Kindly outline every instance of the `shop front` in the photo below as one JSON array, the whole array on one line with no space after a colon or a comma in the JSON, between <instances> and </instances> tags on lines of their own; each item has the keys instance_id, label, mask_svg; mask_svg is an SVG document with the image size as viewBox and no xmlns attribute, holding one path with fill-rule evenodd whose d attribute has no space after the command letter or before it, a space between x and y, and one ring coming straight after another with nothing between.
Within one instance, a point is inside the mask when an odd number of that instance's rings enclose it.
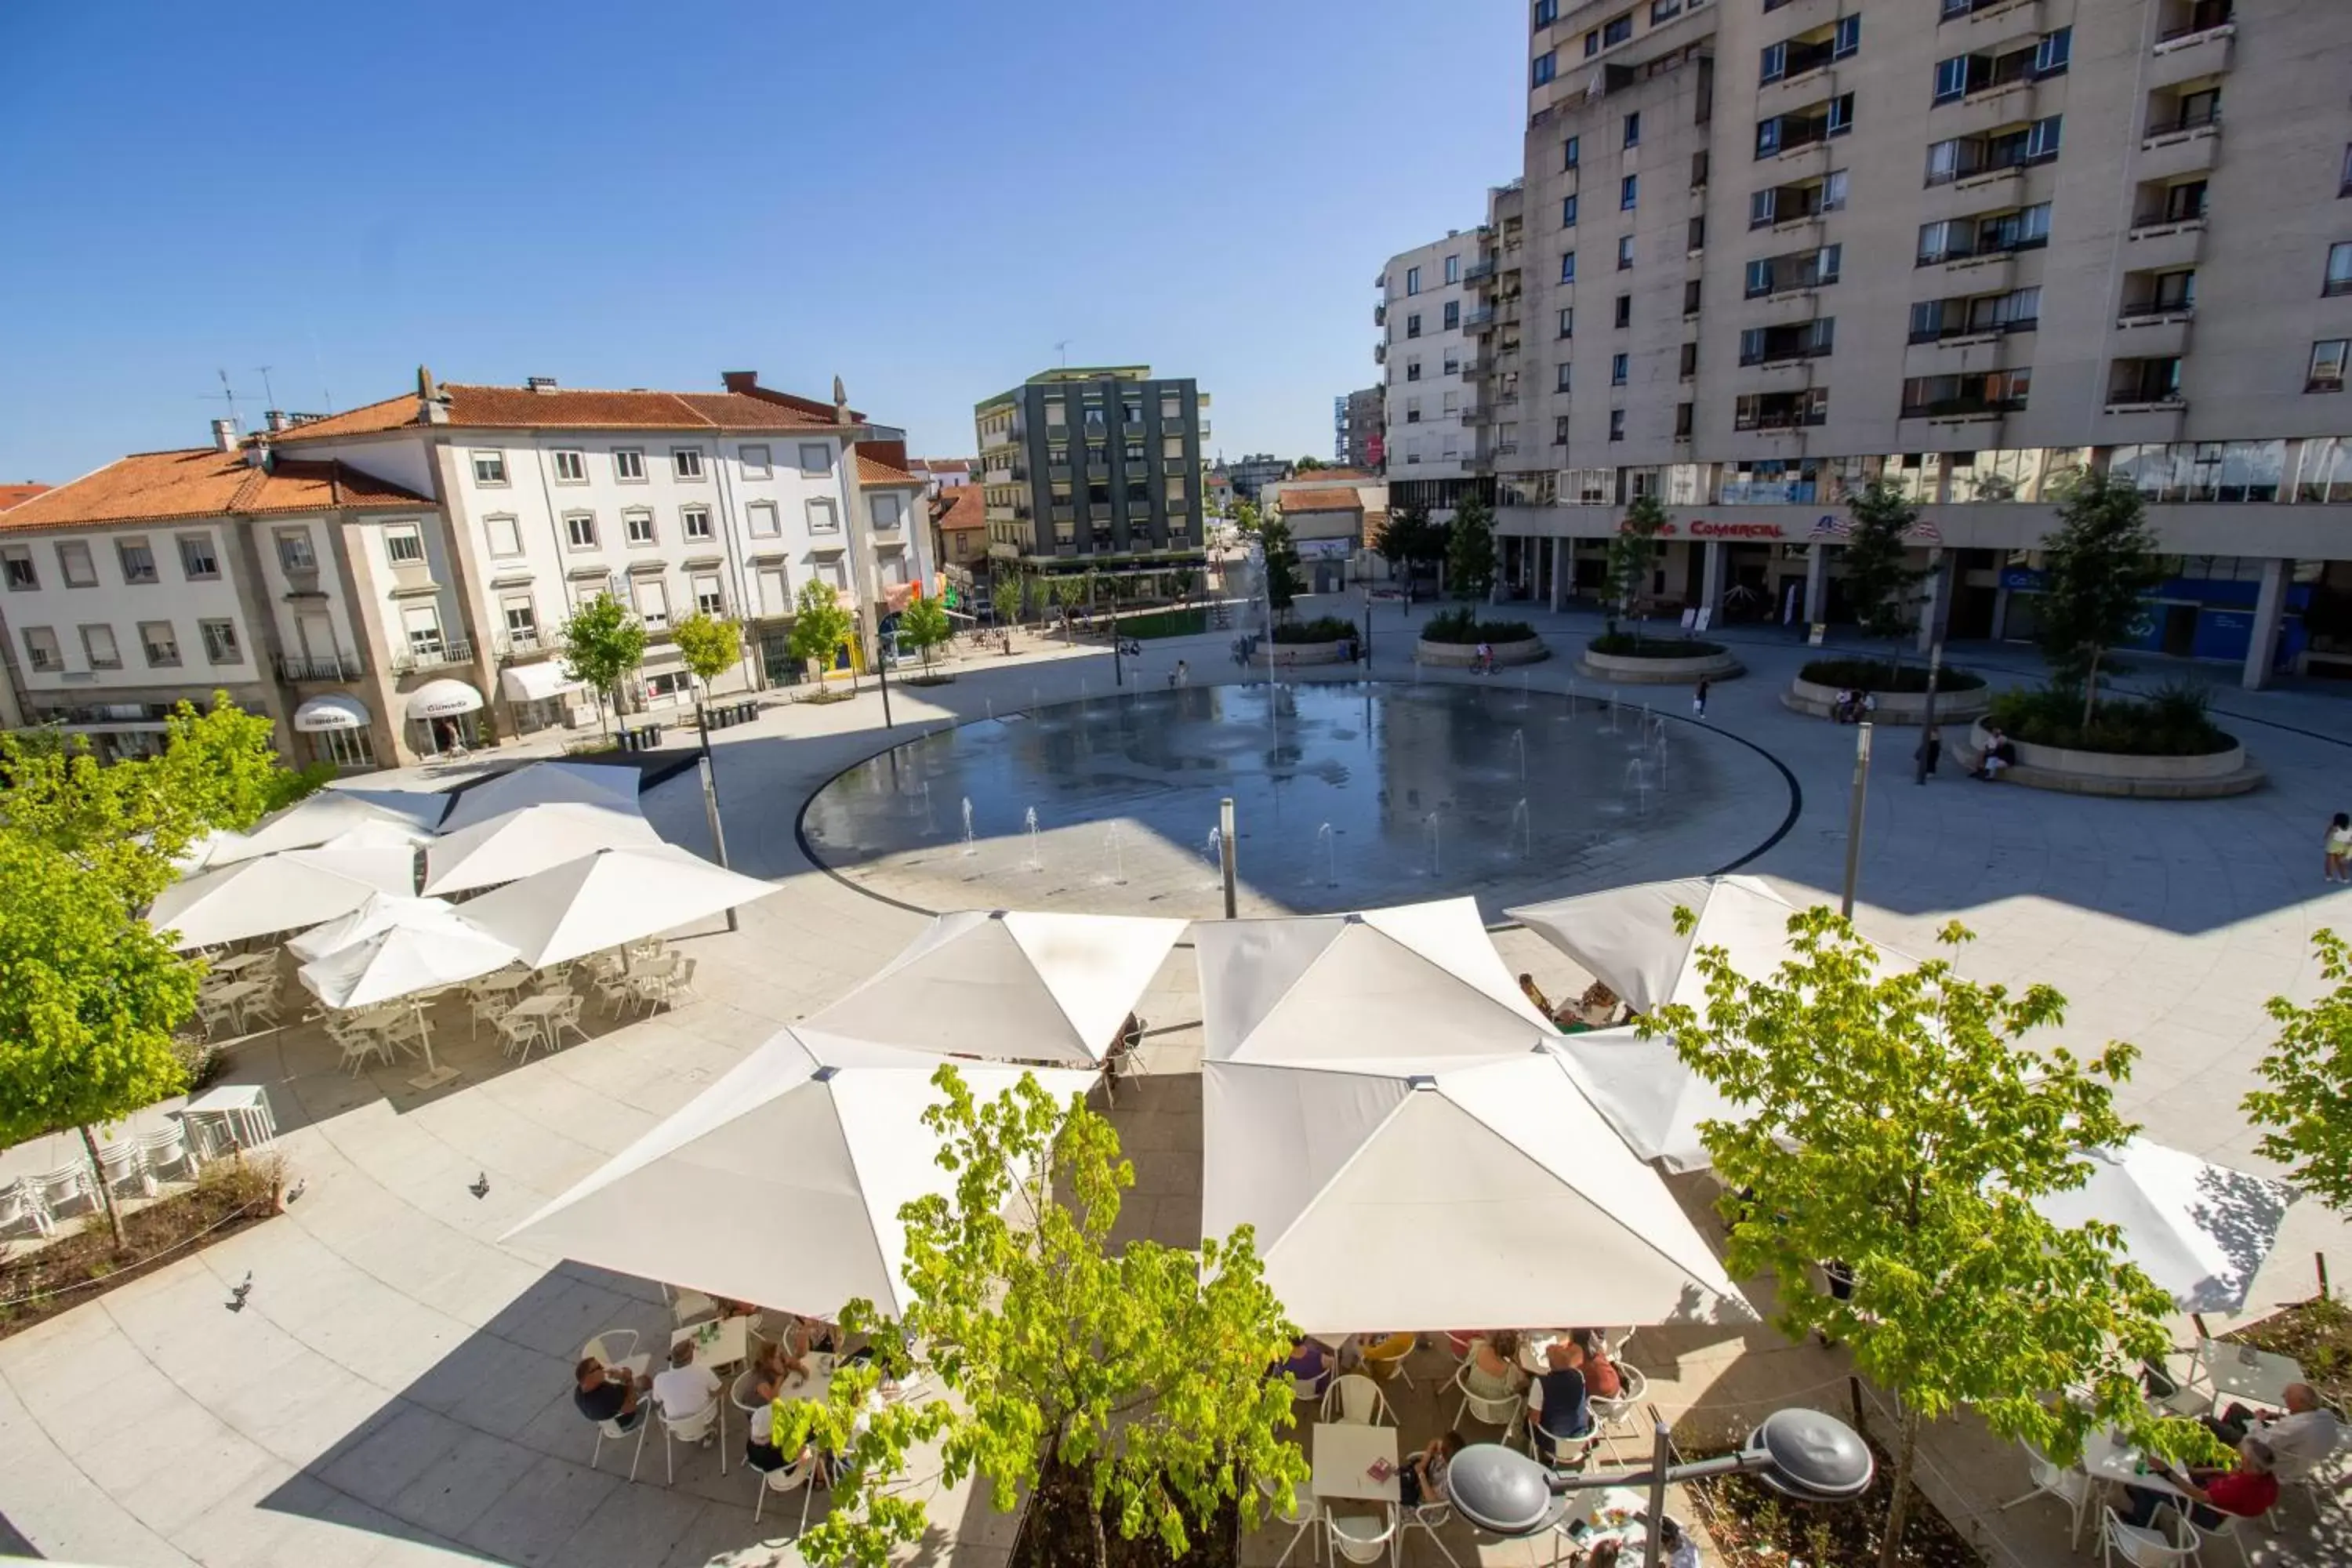
<instances>
[{"instance_id":1,"label":"shop front","mask_svg":"<svg viewBox=\"0 0 2352 1568\"><path fill-rule=\"evenodd\" d=\"M2252 644L2260 578L2175 576L2163 580L2143 601L2146 610L2126 647L2175 657L2243 662ZM2040 601L2046 585L2045 574L2038 568L2013 564L2000 570L1996 635L2011 641L2034 641L2041 626ZM2305 614L2312 603L2314 581L2292 582L2286 588L2273 668L2294 668L2308 645ZM2322 563L2309 563L2297 575L2314 577Z\"/></svg>"},{"instance_id":2,"label":"shop front","mask_svg":"<svg viewBox=\"0 0 2352 1568\"><path fill-rule=\"evenodd\" d=\"M304 744L311 762L329 763L343 773L374 769L378 764L373 742L373 716L363 701L348 694L331 693L314 696L300 703L290 719L293 730L306 738Z\"/></svg>"},{"instance_id":3,"label":"shop front","mask_svg":"<svg viewBox=\"0 0 2352 1568\"><path fill-rule=\"evenodd\" d=\"M479 716L486 704L479 691L467 681L446 678L427 681L405 696L405 712L410 743L420 755L437 756L461 753L481 744Z\"/></svg>"},{"instance_id":4,"label":"shop front","mask_svg":"<svg viewBox=\"0 0 2352 1568\"><path fill-rule=\"evenodd\" d=\"M526 734L557 727L576 727L585 721L591 697L583 683L568 676L560 658L509 665L499 673L499 692L510 708L516 733Z\"/></svg>"}]
</instances>

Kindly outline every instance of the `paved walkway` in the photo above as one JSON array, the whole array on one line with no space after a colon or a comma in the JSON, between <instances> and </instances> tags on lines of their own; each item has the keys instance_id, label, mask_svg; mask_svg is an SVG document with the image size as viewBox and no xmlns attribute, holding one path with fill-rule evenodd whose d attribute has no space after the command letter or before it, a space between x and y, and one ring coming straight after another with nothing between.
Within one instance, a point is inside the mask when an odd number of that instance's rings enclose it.
<instances>
[{"instance_id":1,"label":"paved walkway","mask_svg":"<svg viewBox=\"0 0 2352 1568\"><path fill-rule=\"evenodd\" d=\"M850 704L782 707L714 738L731 861L785 888L746 912L740 931L688 938L704 999L513 1068L446 1023L436 1047L466 1070L457 1085L419 1097L394 1074L346 1079L307 1030L256 1038L236 1051L235 1078L268 1084L304 1194L286 1215L0 1344L0 1514L46 1555L112 1564L513 1562L650 1565L783 1562L798 1499L753 1526L750 1479L709 1454L680 1455L674 1488L651 1444L634 1486L612 1451L589 1470L590 1432L569 1407L568 1364L590 1332L664 1323L652 1287L502 1248L497 1236L696 1093L758 1040L873 973L920 921L807 867L793 825L813 787L883 743L875 694ZM2326 692L2225 693L2221 701L2274 781L2264 792L2220 803L2099 802L1945 778L1914 787L1900 731L1872 783L1861 885L1865 926L1916 949L1949 917L1979 931L1965 967L1985 979L2051 981L2071 997L2068 1038L2131 1038L2147 1053L2125 1101L2153 1136L2231 1162L2257 1164L2234 1107L2269 1033L2263 998L2315 988L2307 936L2352 910L2318 879L2317 830L2339 801L2344 706ZM1835 897L1853 732L1786 713L1776 694L1803 650L1759 641L1748 679L1717 685L1706 722L1769 750L1798 781L1801 806L1788 833L1748 867L1805 896ZM1141 1010L1174 1026L1154 1056L1158 1082L1119 1118L1144 1184L1129 1226L1175 1240L1198 1233L1198 1085L1183 1072L1198 1046L1189 954L1180 950ZM1706 1342L1643 1335L1634 1352L1685 1433L1716 1419L1728 1431L1798 1389L1832 1398L1839 1362L1759 1331ZM1107 652L1055 653L969 668L951 686L892 691L899 728L1108 686ZM2024 1489L2014 1454L1957 1427L1938 1431L1933 1456L1953 1510L1968 1514ZM2254 1293L2259 1305L2308 1295L2315 1250L2346 1256L2340 1222L2305 1203ZM940 1495L923 1559L1002 1563L1008 1521L967 1494ZM1984 1520L2000 1563L2063 1561L2054 1509L2036 1503ZM647 814L667 837L706 848L700 795L690 773L648 794ZM1196 681L1236 676L1219 635L1147 647L1142 679L1185 657ZM1574 976L1523 932L1499 941L1557 994ZM2338 1562L2302 1527L2258 1560ZM1375 637L1375 676L1406 675L1395 635ZM1556 647L1574 647L1591 622L1538 616ZM1570 668L1557 659L1531 676L1537 690L1563 690ZM227 1290L250 1269L255 1286L242 1312L225 1310Z\"/></svg>"}]
</instances>

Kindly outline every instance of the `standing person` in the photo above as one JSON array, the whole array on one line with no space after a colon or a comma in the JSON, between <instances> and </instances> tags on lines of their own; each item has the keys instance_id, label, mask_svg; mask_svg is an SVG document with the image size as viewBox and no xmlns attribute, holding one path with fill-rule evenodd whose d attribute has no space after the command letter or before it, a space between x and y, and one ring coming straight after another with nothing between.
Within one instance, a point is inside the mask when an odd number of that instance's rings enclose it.
<instances>
[{"instance_id":1,"label":"standing person","mask_svg":"<svg viewBox=\"0 0 2352 1568\"><path fill-rule=\"evenodd\" d=\"M1695 715L1703 718L1706 713L1710 684L1707 679L1702 677L1696 683L1693 691L1693 707Z\"/></svg>"},{"instance_id":2,"label":"standing person","mask_svg":"<svg viewBox=\"0 0 2352 1568\"><path fill-rule=\"evenodd\" d=\"M2352 882L2352 874L2347 874L2347 857L2352 857L2352 814L2339 812L2335 815L2325 838L2325 879L2336 882Z\"/></svg>"},{"instance_id":3,"label":"standing person","mask_svg":"<svg viewBox=\"0 0 2352 1568\"><path fill-rule=\"evenodd\" d=\"M1189 667L1187 662L1180 658L1176 664L1174 671L1174 684L1180 688L1189 685Z\"/></svg>"},{"instance_id":4,"label":"standing person","mask_svg":"<svg viewBox=\"0 0 2352 1568\"><path fill-rule=\"evenodd\" d=\"M1924 763L1925 773L1931 777L1937 773L1941 750L1941 743L1937 727L1930 725L1925 730L1917 752L1918 757Z\"/></svg>"},{"instance_id":5,"label":"standing person","mask_svg":"<svg viewBox=\"0 0 2352 1568\"><path fill-rule=\"evenodd\" d=\"M1479 673L1492 674L1494 670L1494 654L1490 644L1483 640L1476 645L1475 653L1475 668Z\"/></svg>"}]
</instances>

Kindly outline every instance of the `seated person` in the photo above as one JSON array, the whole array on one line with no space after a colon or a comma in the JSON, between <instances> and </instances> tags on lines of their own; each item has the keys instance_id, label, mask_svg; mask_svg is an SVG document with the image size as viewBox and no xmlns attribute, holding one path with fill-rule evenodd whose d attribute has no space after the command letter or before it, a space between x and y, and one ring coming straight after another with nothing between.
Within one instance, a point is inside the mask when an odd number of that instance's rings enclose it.
<instances>
[{"instance_id":1,"label":"seated person","mask_svg":"<svg viewBox=\"0 0 2352 1568\"><path fill-rule=\"evenodd\" d=\"M1548 1019L1555 1018L1555 1009L1530 973L1521 973L1517 978L1519 987L1531 1004Z\"/></svg>"},{"instance_id":2,"label":"seated person","mask_svg":"<svg viewBox=\"0 0 2352 1568\"><path fill-rule=\"evenodd\" d=\"M646 1379L632 1376L625 1368L609 1368L594 1355L583 1358L575 1366L575 1406L592 1422L613 1422L621 1432L633 1431L645 1415L640 1395L650 1386Z\"/></svg>"},{"instance_id":3,"label":"seated person","mask_svg":"<svg viewBox=\"0 0 2352 1568\"><path fill-rule=\"evenodd\" d=\"M2280 1489L2273 1474L2274 1456L2267 1442L2250 1436L2238 1445L2240 1463L2231 1469L2192 1468L2185 1476L2175 1470L2166 1478L2190 1500L2189 1516L2201 1530L2216 1530L2224 1523L2224 1516L2259 1518L2277 1503ZM2150 1489L2126 1484L2130 1505L2124 1514L2126 1522L2145 1527L2150 1524L2158 1510L2168 1503L2178 1508L2177 1500Z\"/></svg>"},{"instance_id":4,"label":"seated person","mask_svg":"<svg viewBox=\"0 0 2352 1568\"><path fill-rule=\"evenodd\" d=\"M1593 1424L1589 1404L1589 1391L1582 1369L1585 1353L1572 1340L1560 1340L1549 1346L1546 1352L1547 1370L1535 1380L1528 1394L1532 1434L1537 1459L1549 1464L1554 1462L1559 1442L1582 1439L1591 1434Z\"/></svg>"},{"instance_id":5,"label":"seated person","mask_svg":"<svg viewBox=\"0 0 2352 1568\"><path fill-rule=\"evenodd\" d=\"M808 1367L803 1355L795 1353L793 1348L793 1333L788 1329L780 1338L762 1346L753 1362L753 1369L769 1374L781 1388L792 1374L806 1374Z\"/></svg>"},{"instance_id":6,"label":"seated person","mask_svg":"<svg viewBox=\"0 0 2352 1568\"><path fill-rule=\"evenodd\" d=\"M1665 1568L1700 1568L1700 1560L1696 1543L1675 1519L1666 1518L1660 1521L1660 1545L1665 1554L1664 1561Z\"/></svg>"},{"instance_id":7,"label":"seated person","mask_svg":"<svg viewBox=\"0 0 2352 1568\"><path fill-rule=\"evenodd\" d=\"M784 1467L785 1458L774 1441L775 1405L780 1394L780 1380L762 1363L754 1380L754 1395L758 1402L750 1417L745 1454L745 1464L762 1472L770 1472Z\"/></svg>"},{"instance_id":8,"label":"seated person","mask_svg":"<svg viewBox=\"0 0 2352 1568\"><path fill-rule=\"evenodd\" d=\"M1445 1481L1447 1464L1466 1445L1459 1432L1449 1430L1405 1459L1398 1474L1399 1500L1402 1508L1436 1507L1448 1501Z\"/></svg>"},{"instance_id":9,"label":"seated person","mask_svg":"<svg viewBox=\"0 0 2352 1568\"><path fill-rule=\"evenodd\" d=\"M1461 1380L1465 1390L1481 1400L1500 1400L1515 1397L1528 1383L1528 1375L1517 1361L1521 1342L1519 1333L1511 1330L1500 1330L1471 1341Z\"/></svg>"},{"instance_id":10,"label":"seated person","mask_svg":"<svg viewBox=\"0 0 2352 1568\"><path fill-rule=\"evenodd\" d=\"M1576 1329L1571 1337L1584 1352L1585 1361L1583 1369L1590 1396L1612 1400L1622 1396L1623 1378L1607 1354L1605 1338L1600 1329Z\"/></svg>"},{"instance_id":11,"label":"seated person","mask_svg":"<svg viewBox=\"0 0 2352 1568\"><path fill-rule=\"evenodd\" d=\"M2332 1453L2340 1440L2342 1426L2336 1413L2322 1405L2315 1389L2307 1383L2294 1383L2281 1392L2287 1412L2283 1415L2255 1411L2234 1402L2220 1418L2205 1417L2205 1425L2218 1436L2235 1446L2250 1435L2261 1438L2272 1450L2275 1463L2296 1471L2307 1470Z\"/></svg>"},{"instance_id":12,"label":"seated person","mask_svg":"<svg viewBox=\"0 0 2352 1568\"><path fill-rule=\"evenodd\" d=\"M1320 1386L1329 1366L1328 1353L1319 1342L1311 1339L1302 1338L1296 1342L1290 1357L1275 1370L1278 1373L1289 1373L1300 1388L1313 1390Z\"/></svg>"},{"instance_id":13,"label":"seated person","mask_svg":"<svg viewBox=\"0 0 2352 1568\"><path fill-rule=\"evenodd\" d=\"M697 1419L716 1399L723 1387L719 1379L708 1366L697 1363L693 1339L681 1340L671 1351L668 1368L654 1376L650 1391L666 1421L674 1424ZM715 1429L702 1440L708 1442L715 1438Z\"/></svg>"}]
</instances>

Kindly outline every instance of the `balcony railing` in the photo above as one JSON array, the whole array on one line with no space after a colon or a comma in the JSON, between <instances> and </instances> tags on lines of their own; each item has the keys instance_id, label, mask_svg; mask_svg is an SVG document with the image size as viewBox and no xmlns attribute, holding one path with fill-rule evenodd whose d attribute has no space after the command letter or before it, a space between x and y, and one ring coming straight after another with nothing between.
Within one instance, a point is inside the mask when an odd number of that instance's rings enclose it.
<instances>
[{"instance_id":1,"label":"balcony railing","mask_svg":"<svg viewBox=\"0 0 2352 1568\"><path fill-rule=\"evenodd\" d=\"M2218 106L2181 115L2169 121L2151 124L2146 133L2143 145L2169 137L2192 133L2199 131L2218 126L2221 121L2221 113Z\"/></svg>"},{"instance_id":2,"label":"balcony railing","mask_svg":"<svg viewBox=\"0 0 2352 1568\"><path fill-rule=\"evenodd\" d=\"M2187 321L2194 315L2193 302L2183 300L2172 302L2152 302L2126 305L2118 311L2118 324L2126 326L2165 321Z\"/></svg>"},{"instance_id":3,"label":"balcony railing","mask_svg":"<svg viewBox=\"0 0 2352 1568\"><path fill-rule=\"evenodd\" d=\"M1493 279L1498 271L1498 260L1489 258L1472 263L1462 270L1462 281L1465 284L1475 284Z\"/></svg>"},{"instance_id":4,"label":"balcony railing","mask_svg":"<svg viewBox=\"0 0 2352 1568\"><path fill-rule=\"evenodd\" d=\"M403 675L430 669L469 664L475 655L469 640L462 638L449 638L440 644L412 647L407 651L394 655L388 663L393 674Z\"/></svg>"},{"instance_id":5,"label":"balcony railing","mask_svg":"<svg viewBox=\"0 0 2352 1568\"><path fill-rule=\"evenodd\" d=\"M1805 361L1818 357L1827 357L1832 352L1831 346L1808 344L1792 348L1769 348L1751 353L1743 352L1738 362L1742 367L1764 366Z\"/></svg>"},{"instance_id":6,"label":"balcony railing","mask_svg":"<svg viewBox=\"0 0 2352 1568\"><path fill-rule=\"evenodd\" d=\"M1988 399L1981 397L1953 397L1935 400L1923 404L1902 405L1899 414L1900 418L1937 418L1979 416L1995 416L2024 410L2026 399Z\"/></svg>"},{"instance_id":7,"label":"balcony railing","mask_svg":"<svg viewBox=\"0 0 2352 1568\"><path fill-rule=\"evenodd\" d=\"M1993 323L1969 323L1911 331L1907 342L1913 345L1972 339L1995 337L2005 333L2038 331L2038 316Z\"/></svg>"},{"instance_id":8,"label":"balcony railing","mask_svg":"<svg viewBox=\"0 0 2352 1568\"><path fill-rule=\"evenodd\" d=\"M349 682L361 679L364 672L362 663L357 658L338 655L323 657L299 656L281 656L274 661L278 679L289 684L310 682Z\"/></svg>"},{"instance_id":9,"label":"balcony railing","mask_svg":"<svg viewBox=\"0 0 2352 1568\"><path fill-rule=\"evenodd\" d=\"M1943 0L1938 21L1946 22L2014 5L2030 4L2032 0Z\"/></svg>"},{"instance_id":10,"label":"balcony railing","mask_svg":"<svg viewBox=\"0 0 2352 1568\"><path fill-rule=\"evenodd\" d=\"M1496 319L1496 309L1492 306L1482 306L1462 312L1459 324L1461 330L1471 331L1491 326Z\"/></svg>"}]
</instances>

